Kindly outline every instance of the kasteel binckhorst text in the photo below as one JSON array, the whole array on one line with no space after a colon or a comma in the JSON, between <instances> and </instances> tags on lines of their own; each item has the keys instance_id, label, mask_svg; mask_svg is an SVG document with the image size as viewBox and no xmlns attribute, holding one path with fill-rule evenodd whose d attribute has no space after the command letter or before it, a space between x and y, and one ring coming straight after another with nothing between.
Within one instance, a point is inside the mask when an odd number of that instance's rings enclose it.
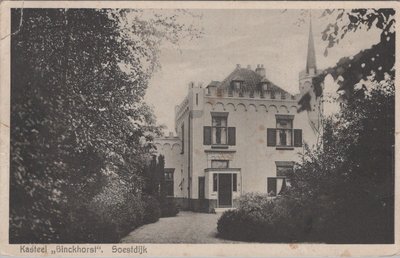
<instances>
[{"instance_id":1,"label":"kasteel binckhorst text","mask_svg":"<svg viewBox=\"0 0 400 258\"><path fill-rule=\"evenodd\" d=\"M51 255L58 254L92 254L103 253L102 249L100 245L93 246L71 245L58 245L54 246L42 245L21 245L20 248L20 253L23 254L25 253L30 254L53 254Z\"/></svg>"}]
</instances>

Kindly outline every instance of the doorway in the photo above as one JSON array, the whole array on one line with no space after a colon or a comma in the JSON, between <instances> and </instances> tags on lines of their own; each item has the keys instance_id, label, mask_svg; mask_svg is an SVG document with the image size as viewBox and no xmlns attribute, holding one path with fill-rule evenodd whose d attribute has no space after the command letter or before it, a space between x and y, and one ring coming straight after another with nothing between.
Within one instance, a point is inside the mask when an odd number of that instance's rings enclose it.
<instances>
[{"instance_id":1,"label":"doorway","mask_svg":"<svg viewBox=\"0 0 400 258\"><path fill-rule=\"evenodd\" d=\"M232 174L218 174L218 206L221 207L232 207Z\"/></svg>"}]
</instances>

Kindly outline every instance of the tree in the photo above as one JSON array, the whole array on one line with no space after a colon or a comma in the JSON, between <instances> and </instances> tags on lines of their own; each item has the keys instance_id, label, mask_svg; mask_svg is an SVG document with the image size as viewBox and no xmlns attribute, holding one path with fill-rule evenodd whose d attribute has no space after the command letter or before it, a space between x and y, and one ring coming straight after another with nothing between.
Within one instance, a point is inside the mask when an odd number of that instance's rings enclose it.
<instances>
[{"instance_id":1,"label":"tree","mask_svg":"<svg viewBox=\"0 0 400 258\"><path fill-rule=\"evenodd\" d=\"M393 243L394 237L394 100L395 21L393 9L358 9L340 10L325 10L323 15L336 15L336 22L328 25L322 33L322 38L328 42L325 54L350 32L375 27L381 30L380 42L369 49L364 50L351 57L342 57L335 66L327 69L313 79L315 96L322 96L323 81L329 73L339 85L338 90L341 94L341 111L333 117L325 117L324 122L323 142L316 150L307 149L292 178L292 187L283 198L301 206L298 213L298 218L308 225L311 232L308 240L313 240L337 243ZM300 101L301 109L307 110L309 98L306 94Z\"/></svg>"},{"instance_id":2,"label":"tree","mask_svg":"<svg viewBox=\"0 0 400 258\"><path fill-rule=\"evenodd\" d=\"M380 42L374 45L369 49L363 50L351 57L344 57L339 60L335 66L325 69L317 76L313 80L313 87L316 97L322 96L323 92L323 81L328 74L332 76L339 86L337 91L341 92L342 96L341 100L348 100L354 97L354 87L361 81L370 80L379 82L385 79L385 75L390 76L393 80L395 73L394 69L395 57L395 9L353 9L349 10L343 9L326 9L321 16L336 15L335 22L328 24L322 34L322 39L328 43L324 54L328 56L328 50L338 44L350 32L355 32L362 29L369 30L374 27L381 31L380 38ZM309 102L310 100L309 94L305 94L299 102L300 107L299 110L310 110Z\"/></svg>"},{"instance_id":3,"label":"tree","mask_svg":"<svg viewBox=\"0 0 400 258\"><path fill-rule=\"evenodd\" d=\"M304 206L306 210L312 210L313 227L317 232L315 238L321 241L349 243L393 243L394 231L394 82L389 80L384 83L375 86L368 95L360 96L347 104L340 114L326 120L323 137L323 146L316 150L309 150L303 157L291 179L292 185L286 198L295 199ZM363 90L359 90L358 94L363 94Z\"/></svg>"},{"instance_id":4,"label":"tree","mask_svg":"<svg viewBox=\"0 0 400 258\"><path fill-rule=\"evenodd\" d=\"M138 10L80 9L12 9L11 68L11 147L10 242L61 242L68 238L66 228L73 222L82 223L73 218L76 210L87 207L94 197L104 191L111 178L117 178L130 186L131 194L139 195L143 182L142 176L145 162L152 148L151 139L159 133L152 111L143 101L148 82L158 65L159 46L165 40L175 43L181 38L192 34L192 30L176 21L176 15L170 16L154 15L150 18L143 18Z\"/></svg>"},{"instance_id":5,"label":"tree","mask_svg":"<svg viewBox=\"0 0 400 258\"><path fill-rule=\"evenodd\" d=\"M146 165L145 173L144 178L145 176L144 192L149 195L151 195L159 199L165 196L165 192L164 163L165 165L164 156L162 155L158 155L160 156L153 155L147 166Z\"/></svg>"}]
</instances>

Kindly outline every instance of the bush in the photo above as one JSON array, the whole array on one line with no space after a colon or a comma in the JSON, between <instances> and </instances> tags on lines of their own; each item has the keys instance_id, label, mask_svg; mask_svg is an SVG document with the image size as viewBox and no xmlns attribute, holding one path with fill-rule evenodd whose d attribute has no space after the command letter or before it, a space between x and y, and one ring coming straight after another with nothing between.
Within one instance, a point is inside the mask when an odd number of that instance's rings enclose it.
<instances>
[{"instance_id":1,"label":"bush","mask_svg":"<svg viewBox=\"0 0 400 258\"><path fill-rule=\"evenodd\" d=\"M179 210L175 202L171 199L164 199L161 203L161 217L172 217L177 215L179 211Z\"/></svg>"},{"instance_id":2,"label":"bush","mask_svg":"<svg viewBox=\"0 0 400 258\"><path fill-rule=\"evenodd\" d=\"M271 242L294 242L298 237L298 224L296 218L289 218L288 213L293 209L290 205L290 203L285 200L275 199L273 200L265 194L260 194L250 193L242 196L239 200L239 204L237 209L224 212L218 221L217 229L220 236L228 239L246 241Z\"/></svg>"},{"instance_id":3,"label":"bush","mask_svg":"<svg viewBox=\"0 0 400 258\"><path fill-rule=\"evenodd\" d=\"M143 198L145 205L145 207L143 221L144 224L154 223L154 222L158 221L161 215L160 203L159 202L156 198L153 197L148 195L143 196Z\"/></svg>"},{"instance_id":4,"label":"bush","mask_svg":"<svg viewBox=\"0 0 400 258\"><path fill-rule=\"evenodd\" d=\"M108 188L108 190L99 195L90 203L88 212L96 215L87 219L91 220L87 229L92 242L111 243L119 242L120 239L134 229L143 224L145 213L145 204L139 194L134 194L128 191L125 192L122 187L115 192ZM115 195L119 193L119 197Z\"/></svg>"}]
</instances>

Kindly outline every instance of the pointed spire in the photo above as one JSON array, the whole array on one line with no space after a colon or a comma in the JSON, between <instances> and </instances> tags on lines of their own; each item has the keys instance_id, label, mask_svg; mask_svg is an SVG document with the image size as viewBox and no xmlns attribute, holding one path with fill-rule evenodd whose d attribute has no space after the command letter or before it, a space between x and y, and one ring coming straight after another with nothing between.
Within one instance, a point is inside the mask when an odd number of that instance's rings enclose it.
<instances>
[{"instance_id":1,"label":"pointed spire","mask_svg":"<svg viewBox=\"0 0 400 258\"><path fill-rule=\"evenodd\" d=\"M306 72L309 73L311 69L314 69L315 74L317 70L316 61L315 51L314 44L312 28L311 9L310 11L310 18L309 33L308 46L307 59L306 68Z\"/></svg>"}]
</instances>

